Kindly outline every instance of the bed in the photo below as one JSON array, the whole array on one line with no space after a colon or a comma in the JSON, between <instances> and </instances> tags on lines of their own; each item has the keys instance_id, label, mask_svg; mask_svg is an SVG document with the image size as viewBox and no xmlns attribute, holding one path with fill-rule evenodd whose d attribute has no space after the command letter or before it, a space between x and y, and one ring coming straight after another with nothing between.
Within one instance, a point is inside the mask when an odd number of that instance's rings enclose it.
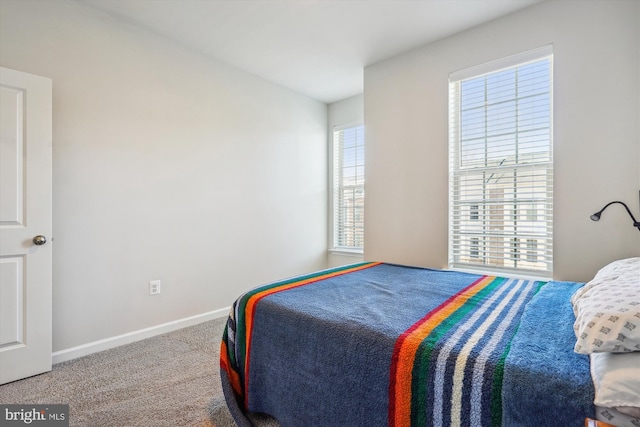
<instances>
[{"instance_id":1,"label":"bed","mask_svg":"<svg viewBox=\"0 0 640 427\"><path fill-rule=\"evenodd\" d=\"M589 352L577 353L573 297L585 283L533 280L482 275L374 262L366 262L325 270L261 286L241 295L233 304L222 339L220 362L223 391L229 408L238 426L252 426L251 413L269 414L283 426L537 426L541 425L582 426L586 417L596 417Z\"/></svg>"}]
</instances>

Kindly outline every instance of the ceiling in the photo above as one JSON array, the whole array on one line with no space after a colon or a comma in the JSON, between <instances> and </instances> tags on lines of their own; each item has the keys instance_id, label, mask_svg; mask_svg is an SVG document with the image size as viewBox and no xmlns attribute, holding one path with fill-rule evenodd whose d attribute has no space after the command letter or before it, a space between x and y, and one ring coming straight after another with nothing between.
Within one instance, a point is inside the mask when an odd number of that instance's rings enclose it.
<instances>
[{"instance_id":1,"label":"ceiling","mask_svg":"<svg viewBox=\"0 0 640 427\"><path fill-rule=\"evenodd\" d=\"M79 0L84 3L100 9L128 22L170 38L188 48L328 104L360 93L363 89L363 68L369 65L537 3L542 0Z\"/></svg>"}]
</instances>

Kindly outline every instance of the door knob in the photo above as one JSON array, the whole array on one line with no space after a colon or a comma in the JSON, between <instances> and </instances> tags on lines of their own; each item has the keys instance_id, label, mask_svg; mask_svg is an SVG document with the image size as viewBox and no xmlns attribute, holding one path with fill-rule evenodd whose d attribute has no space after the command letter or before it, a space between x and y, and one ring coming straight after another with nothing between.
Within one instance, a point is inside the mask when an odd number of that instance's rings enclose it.
<instances>
[{"instance_id":1,"label":"door knob","mask_svg":"<svg viewBox=\"0 0 640 427\"><path fill-rule=\"evenodd\" d=\"M38 235L33 238L33 243L36 245L41 246L39 245L44 245L47 241L46 237L42 235Z\"/></svg>"}]
</instances>

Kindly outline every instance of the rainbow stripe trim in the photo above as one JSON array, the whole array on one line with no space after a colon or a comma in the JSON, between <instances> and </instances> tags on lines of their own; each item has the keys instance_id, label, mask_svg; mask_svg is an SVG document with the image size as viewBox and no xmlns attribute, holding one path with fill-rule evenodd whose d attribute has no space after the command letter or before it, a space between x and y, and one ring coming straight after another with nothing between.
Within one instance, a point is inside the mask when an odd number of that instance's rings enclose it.
<instances>
[{"instance_id":1,"label":"rainbow stripe trim","mask_svg":"<svg viewBox=\"0 0 640 427\"><path fill-rule=\"evenodd\" d=\"M396 340L390 368L389 399L389 426L485 425L488 416L492 425L501 425L501 396L503 365L509 351L510 341L517 330L518 314L529 300L546 282L509 279L491 276L483 276L444 302L411 326ZM493 362L494 368L487 369Z\"/></svg>"},{"instance_id":2,"label":"rainbow stripe trim","mask_svg":"<svg viewBox=\"0 0 640 427\"><path fill-rule=\"evenodd\" d=\"M252 333L254 316L258 302L264 298L277 293L307 285L350 273L374 267L381 264L380 262L365 262L323 271L312 274L274 283L257 288L243 295L238 301L236 308L236 314L237 328L236 335L238 354L245 355L244 372L237 373L237 384L233 388L240 397L244 394L244 405L248 408L248 393L243 393L239 384L244 384L244 390L248 390ZM226 360L227 368L231 366L227 358ZM230 374L232 385L234 381ZM225 351L225 358L229 354Z\"/></svg>"}]
</instances>

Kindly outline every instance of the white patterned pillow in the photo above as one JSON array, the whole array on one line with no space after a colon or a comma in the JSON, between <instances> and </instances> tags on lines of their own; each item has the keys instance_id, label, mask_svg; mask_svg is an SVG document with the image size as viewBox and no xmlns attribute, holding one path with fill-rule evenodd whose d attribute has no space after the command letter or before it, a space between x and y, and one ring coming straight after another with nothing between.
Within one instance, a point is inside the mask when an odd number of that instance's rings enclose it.
<instances>
[{"instance_id":1,"label":"white patterned pillow","mask_svg":"<svg viewBox=\"0 0 640 427\"><path fill-rule=\"evenodd\" d=\"M616 261L602 268L593 279L575 293L571 300L576 318L574 325L577 340L574 349L578 353L587 354L599 352L609 352L620 353L636 351L640 351L640 257Z\"/></svg>"}]
</instances>

